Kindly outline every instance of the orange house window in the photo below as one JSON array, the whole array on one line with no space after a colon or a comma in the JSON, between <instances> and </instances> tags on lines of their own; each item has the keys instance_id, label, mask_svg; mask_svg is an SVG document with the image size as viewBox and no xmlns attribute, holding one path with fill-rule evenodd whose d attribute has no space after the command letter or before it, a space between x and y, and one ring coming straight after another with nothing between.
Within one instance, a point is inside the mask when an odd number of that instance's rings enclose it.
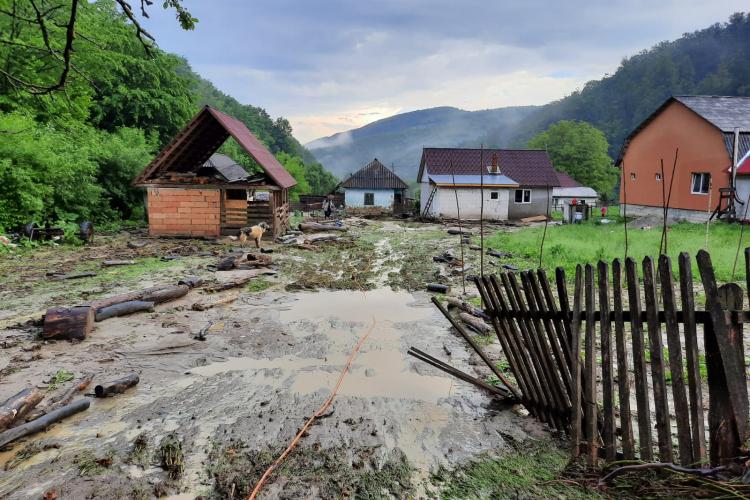
<instances>
[{"instance_id":1,"label":"orange house window","mask_svg":"<svg viewBox=\"0 0 750 500\"><path fill-rule=\"evenodd\" d=\"M710 188L711 178L710 173L692 173L691 194L708 194Z\"/></svg>"}]
</instances>

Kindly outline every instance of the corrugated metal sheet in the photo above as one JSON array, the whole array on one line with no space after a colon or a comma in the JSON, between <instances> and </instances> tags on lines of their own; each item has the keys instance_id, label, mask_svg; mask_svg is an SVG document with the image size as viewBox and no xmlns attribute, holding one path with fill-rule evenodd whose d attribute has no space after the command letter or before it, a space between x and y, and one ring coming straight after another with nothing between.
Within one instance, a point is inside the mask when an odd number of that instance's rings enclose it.
<instances>
[{"instance_id":1,"label":"corrugated metal sheet","mask_svg":"<svg viewBox=\"0 0 750 500\"><path fill-rule=\"evenodd\" d=\"M237 182L247 180L250 176L243 166L238 164L235 160L226 155L215 153L203 164L203 167L210 167L216 169L227 182Z\"/></svg>"},{"instance_id":2,"label":"corrugated metal sheet","mask_svg":"<svg viewBox=\"0 0 750 500\"><path fill-rule=\"evenodd\" d=\"M297 183L278 161L247 128L243 122L206 105L183 129L152 161L136 179L135 184L147 183L165 171L182 172L196 172L218 149L230 136L257 162L272 181L281 188L291 188Z\"/></svg>"},{"instance_id":3,"label":"corrugated metal sheet","mask_svg":"<svg viewBox=\"0 0 750 500\"><path fill-rule=\"evenodd\" d=\"M386 167L375 158L374 160L353 174L340 185L344 188L375 189L407 189L408 185L393 172Z\"/></svg>"},{"instance_id":4,"label":"corrugated metal sheet","mask_svg":"<svg viewBox=\"0 0 750 500\"><path fill-rule=\"evenodd\" d=\"M424 148L418 177L420 181L425 171L430 175L479 175L482 169L487 173L487 168L491 163L493 153L497 154L500 173L516 181L520 186L539 187L549 186L554 187L560 184L546 150L473 149L459 148Z\"/></svg>"},{"instance_id":5,"label":"corrugated metal sheet","mask_svg":"<svg viewBox=\"0 0 750 500\"><path fill-rule=\"evenodd\" d=\"M504 175L488 174L483 176L477 175L429 175L429 180L439 186L454 186L454 177L456 186L478 186L482 184L486 187L517 187L519 184L514 180Z\"/></svg>"}]
</instances>

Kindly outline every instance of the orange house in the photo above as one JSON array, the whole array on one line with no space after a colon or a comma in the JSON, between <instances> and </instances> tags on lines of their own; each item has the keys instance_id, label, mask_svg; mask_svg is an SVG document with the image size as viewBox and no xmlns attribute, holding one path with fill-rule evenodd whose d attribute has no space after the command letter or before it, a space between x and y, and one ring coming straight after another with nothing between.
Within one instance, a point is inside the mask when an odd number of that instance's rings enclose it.
<instances>
[{"instance_id":1,"label":"orange house","mask_svg":"<svg viewBox=\"0 0 750 500\"><path fill-rule=\"evenodd\" d=\"M668 198L670 219L697 221L704 221L713 215L733 217L734 213L744 211L743 201L736 197L736 174L734 166L750 149L750 97L692 96L676 96L670 98L632 132L626 139L617 162L622 171L620 202L626 206L628 215L662 215L664 206ZM672 176L676 154L678 159Z\"/></svg>"}]
</instances>

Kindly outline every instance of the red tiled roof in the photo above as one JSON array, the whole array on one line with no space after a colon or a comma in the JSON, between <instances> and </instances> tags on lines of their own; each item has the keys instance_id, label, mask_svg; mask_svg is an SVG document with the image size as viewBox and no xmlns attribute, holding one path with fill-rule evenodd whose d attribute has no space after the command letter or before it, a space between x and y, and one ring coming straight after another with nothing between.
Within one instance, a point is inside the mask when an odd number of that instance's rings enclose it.
<instances>
[{"instance_id":1,"label":"red tiled roof","mask_svg":"<svg viewBox=\"0 0 750 500\"><path fill-rule=\"evenodd\" d=\"M540 186L558 187L560 184L546 150L473 149L465 148L424 148L417 180L421 181L425 168L429 174L438 175L479 175L483 167L485 174L492 160L493 153L497 154L500 173L509 177L522 186Z\"/></svg>"},{"instance_id":2,"label":"red tiled roof","mask_svg":"<svg viewBox=\"0 0 750 500\"><path fill-rule=\"evenodd\" d=\"M562 172L555 172L559 183L559 187L567 188L578 187L582 187L582 184L581 184L567 174Z\"/></svg>"},{"instance_id":3,"label":"red tiled roof","mask_svg":"<svg viewBox=\"0 0 750 500\"><path fill-rule=\"evenodd\" d=\"M205 106L183 129L154 159L136 179L135 184L147 183L161 173L166 171L185 172L195 172L209 159L230 136L234 138L242 149L246 151L260 166L271 180L281 188L290 188L298 183L292 176L249 130L244 123L209 106Z\"/></svg>"}]
</instances>

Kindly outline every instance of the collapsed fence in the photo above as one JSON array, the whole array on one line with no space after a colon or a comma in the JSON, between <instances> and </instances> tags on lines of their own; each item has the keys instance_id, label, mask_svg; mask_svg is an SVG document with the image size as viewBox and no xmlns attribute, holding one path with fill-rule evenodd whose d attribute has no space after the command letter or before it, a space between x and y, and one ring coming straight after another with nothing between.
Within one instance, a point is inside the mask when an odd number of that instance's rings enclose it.
<instances>
[{"instance_id":1,"label":"collapsed fence","mask_svg":"<svg viewBox=\"0 0 750 500\"><path fill-rule=\"evenodd\" d=\"M427 362L499 396L506 394L519 400L533 416L570 436L572 456L585 455L591 464L601 457L608 462L620 459L671 462L724 465L740 455L747 435L748 403L742 324L750 321L750 312L742 310L743 290L735 283L717 286L709 253L701 250L696 259L705 298L705 310L696 310L696 295L690 255L683 253L678 257L678 288L669 256L661 255L656 264L649 256L643 260L640 274L635 260L577 266L571 298L564 269L556 269L554 290L544 270L478 276L474 280L514 379L509 381L464 329L434 298L434 302L506 387L499 391L488 390L481 382L433 358ZM747 282L750 286L750 247L745 252ZM704 387L708 387L708 415L706 420ZM427 361L430 356L422 352L415 357Z\"/></svg>"}]
</instances>

